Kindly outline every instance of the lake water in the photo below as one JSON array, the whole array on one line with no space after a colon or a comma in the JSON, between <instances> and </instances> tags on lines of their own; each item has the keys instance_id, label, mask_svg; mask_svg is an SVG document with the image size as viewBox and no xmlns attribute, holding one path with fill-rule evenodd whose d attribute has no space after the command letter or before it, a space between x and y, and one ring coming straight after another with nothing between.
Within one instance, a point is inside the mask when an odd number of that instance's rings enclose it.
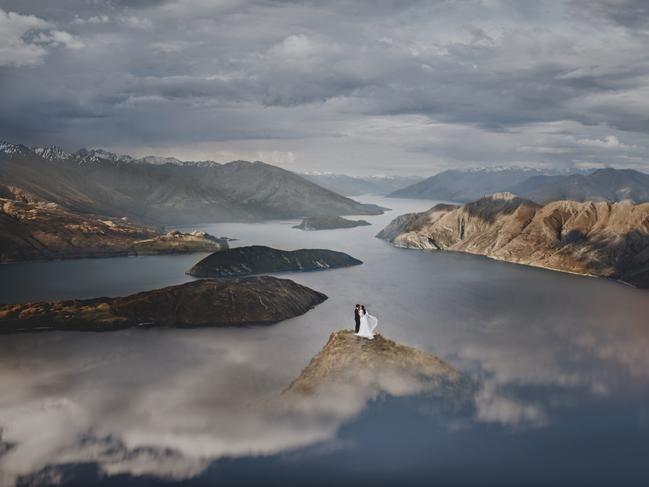
<instances>
[{"instance_id":1,"label":"lake water","mask_svg":"<svg viewBox=\"0 0 649 487\"><path fill-rule=\"evenodd\" d=\"M296 221L202 226L210 233L240 239L231 245L263 244L285 249L324 248L344 251L364 261L362 266L323 272L282 275L327 294L329 299L303 316L266 327L181 330L130 330L107 333L54 332L0 336L0 483L88 485L159 484L332 485L646 485L649 474L646 446L649 442L649 293L616 283L503 263L470 255L397 249L373 236L398 214L430 208L431 202L366 197L362 200L394 208L383 216L365 217L373 226L310 233L290 228ZM353 305L361 301L379 320L380 331L391 339L432 352L474 378L479 387L472 403L455 407L432 395L377 399L353 405L332 419L272 415L264 405L286 387L325 343L331 331L353 327ZM202 255L77 260L0 266L0 302L121 295L191 280L184 273Z\"/></svg>"}]
</instances>

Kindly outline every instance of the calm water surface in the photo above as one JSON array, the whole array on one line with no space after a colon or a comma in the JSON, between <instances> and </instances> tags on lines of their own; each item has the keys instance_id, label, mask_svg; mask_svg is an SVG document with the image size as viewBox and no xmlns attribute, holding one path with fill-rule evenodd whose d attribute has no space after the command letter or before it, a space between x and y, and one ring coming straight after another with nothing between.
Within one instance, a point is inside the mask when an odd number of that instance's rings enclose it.
<instances>
[{"instance_id":1,"label":"calm water surface","mask_svg":"<svg viewBox=\"0 0 649 487\"><path fill-rule=\"evenodd\" d=\"M466 255L397 249L372 237L398 214L427 209L432 202L365 197L369 201L395 209L385 215L365 218L374 225L345 230L306 232L290 228L296 221L202 226L215 235L239 238L232 245L264 244L286 249L327 248L344 251L364 261L363 266L324 272L283 275L327 294L330 299L305 315L273 326L240 329L132 330L109 333L55 332L0 336L0 484L102 483L106 485L176 483L208 485L275 484L528 485L646 485L649 474L646 449L649 439L649 293L615 283L508 264ZM438 396L366 399L361 391L332 418L277 416L265 405L295 378L334 330L353 326L353 304L361 301L378 317L381 331L390 338L434 353L473 377L478 385L472 402L459 405ZM99 259L0 266L0 302L121 295L191 280L184 273L201 255Z\"/></svg>"}]
</instances>

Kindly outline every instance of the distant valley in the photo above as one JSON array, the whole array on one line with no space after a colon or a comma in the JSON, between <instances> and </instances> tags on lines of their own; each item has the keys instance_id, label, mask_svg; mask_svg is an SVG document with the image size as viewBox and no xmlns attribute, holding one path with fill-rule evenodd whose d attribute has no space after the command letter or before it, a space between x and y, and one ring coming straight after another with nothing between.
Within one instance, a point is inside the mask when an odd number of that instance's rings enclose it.
<instances>
[{"instance_id":1,"label":"distant valley","mask_svg":"<svg viewBox=\"0 0 649 487\"><path fill-rule=\"evenodd\" d=\"M423 177L415 176L350 176L341 174L321 173L303 173L303 177L325 188L346 196L357 196L365 194L374 194L385 195L419 182L423 180Z\"/></svg>"}]
</instances>

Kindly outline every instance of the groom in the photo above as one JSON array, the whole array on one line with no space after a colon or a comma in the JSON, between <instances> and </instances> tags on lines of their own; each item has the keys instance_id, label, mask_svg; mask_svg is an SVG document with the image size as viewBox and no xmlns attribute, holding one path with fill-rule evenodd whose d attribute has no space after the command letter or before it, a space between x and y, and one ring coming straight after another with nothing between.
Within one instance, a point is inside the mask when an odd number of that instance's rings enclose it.
<instances>
[{"instance_id":1,"label":"groom","mask_svg":"<svg viewBox=\"0 0 649 487\"><path fill-rule=\"evenodd\" d=\"M354 310L355 324L355 333L358 333L360 328L360 304L356 304L355 311Z\"/></svg>"}]
</instances>

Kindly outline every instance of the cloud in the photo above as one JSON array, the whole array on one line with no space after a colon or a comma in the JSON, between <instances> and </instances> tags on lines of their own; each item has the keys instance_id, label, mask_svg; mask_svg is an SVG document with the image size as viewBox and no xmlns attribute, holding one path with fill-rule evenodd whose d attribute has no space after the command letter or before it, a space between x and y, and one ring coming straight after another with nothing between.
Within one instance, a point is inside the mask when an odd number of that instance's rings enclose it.
<instances>
[{"instance_id":1,"label":"cloud","mask_svg":"<svg viewBox=\"0 0 649 487\"><path fill-rule=\"evenodd\" d=\"M521 402L501 395L491 388L485 387L478 394L476 398L476 418L478 422L497 423L509 426L530 427L530 426L537 427L542 426L548 422L547 414L540 405Z\"/></svg>"},{"instance_id":2,"label":"cloud","mask_svg":"<svg viewBox=\"0 0 649 487\"><path fill-rule=\"evenodd\" d=\"M33 40L34 43L53 47L58 47L63 46L72 49L79 49L85 46L77 37L63 31L53 30L45 33L41 31Z\"/></svg>"},{"instance_id":3,"label":"cloud","mask_svg":"<svg viewBox=\"0 0 649 487\"><path fill-rule=\"evenodd\" d=\"M111 21L110 17L106 15L100 15L92 16L86 19L81 18L76 14L71 23L80 25L85 24L105 24Z\"/></svg>"},{"instance_id":4,"label":"cloud","mask_svg":"<svg viewBox=\"0 0 649 487\"><path fill-rule=\"evenodd\" d=\"M149 29L153 28L153 24L150 19L144 18L140 18L136 16L126 16L124 17L120 17L119 20L121 22L125 25L132 28L139 29L149 30Z\"/></svg>"},{"instance_id":5,"label":"cloud","mask_svg":"<svg viewBox=\"0 0 649 487\"><path fill-rule=\"evenodd\" d=\"M48 47L57 47L61 46L75 49L83 47L83 43L76 37L64 31L52 29L53 24L33 15L23 15L13 12L6 12L0 8L0 66L18 66L39 64L48 53Z\"/></svg>"},{"instance_id":6,"label":"cloud","mask_svg":"<svg viewBox=\"0 0 649 487\"><path fill-rule=\"evenodd\" d=\"M134 2L65 0L55 4L39 0L29 3L33 11L14 14L48 23L35 35L24 28L12 37L22 43L3 64L14 67L3 74L5 90L0 96L6 113L0 116L0 132L21 142L109 146L137 152L143 144L163 154L214 159L214 154L294 153L293 167L308 170L431 173L445 168L506 163L541 166L609 163L643 169L638 153L647 147L649 66L644 25L629 19L644 16L641 2L542 1L528 6L518 2L372 2L322 2L177 0ZM545 129L563 123L566 134L549 134ZM54 88L50 79L66 80ZM187 147L205 151L189 155ZM19 65L31 65L29 76Z\"/></svg>"},{"instance_id":7,"label":"cloud","mask_svg":"<svg viewBox=\"0 0 649 487\"><path fill-rule=\"evenodd\" d=\"M32 31L45 29L51 26L49 23L33 15L21 15L14 12L6 12L0 8L0 66L11 65L17 66L33 64L40 62L47 52L43 47L31 42L25 40L24 36L28 33Z\"/></svg>"}]
</instances>

